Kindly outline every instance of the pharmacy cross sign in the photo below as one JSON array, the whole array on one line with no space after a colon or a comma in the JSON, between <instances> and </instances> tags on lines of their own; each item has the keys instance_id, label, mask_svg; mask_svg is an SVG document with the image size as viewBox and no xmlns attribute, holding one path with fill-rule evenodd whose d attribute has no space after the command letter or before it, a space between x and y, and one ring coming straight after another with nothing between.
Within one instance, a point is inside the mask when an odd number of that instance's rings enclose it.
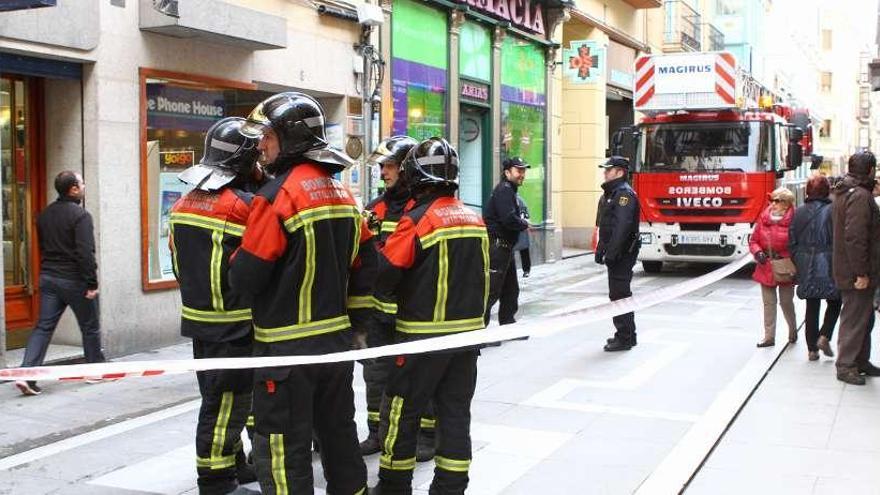
<instances>
[{"instance_id":1,"label":"pharmacy cross sign","mask_svg":"<svg viewBox=\"0 0 880 495\"><path fill-rule=\"evenodd\" d=\"M599 54L591 54L591 48L584 44L577 48L577 56L569 56L569 69L577 69L577 77L585 80L591 77L590 70L594 69L598 70L599 66Z\"/></svg>"}]
</instances>

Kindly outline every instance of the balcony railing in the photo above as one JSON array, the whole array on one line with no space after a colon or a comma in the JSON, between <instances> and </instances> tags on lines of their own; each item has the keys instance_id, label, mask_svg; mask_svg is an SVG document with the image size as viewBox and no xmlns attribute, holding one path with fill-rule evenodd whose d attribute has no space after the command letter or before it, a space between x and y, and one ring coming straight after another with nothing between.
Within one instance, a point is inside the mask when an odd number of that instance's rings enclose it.
<instances>
[{"instance_id":1,"label":"balcony railing","mask_svg":"<svg viewBox=\"0 0 880 495\"><path fill-rule=\"evenodd\" d=\"M700 51L702 46L702 26L700 14L684 0L667 0L665 4L665 14L666 18L665 27L664 52Z\"/></svg>"},{"instance_id":2,"label":"balcony railing","mask_svg":"<svg viewBox=\"0 0 880 495\"><path fill-rule=\"evenodd\" d=\"M716 26L710 23L703 24L706 37L704 41L704 49L707 51L722 51L725 47L725 38L723 32L719 30Z\"/></svg>"}]
</instances>

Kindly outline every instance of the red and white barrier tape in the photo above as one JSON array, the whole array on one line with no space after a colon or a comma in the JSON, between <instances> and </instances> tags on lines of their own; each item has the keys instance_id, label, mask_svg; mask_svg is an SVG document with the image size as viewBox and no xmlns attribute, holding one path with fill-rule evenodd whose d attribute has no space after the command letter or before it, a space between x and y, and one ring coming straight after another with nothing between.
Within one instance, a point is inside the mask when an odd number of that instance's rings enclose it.
<instances>
[{"instance_id":1,"label":"red and white barrier tape","mask_svg":"<svg viewBox=\"0 0 880 495\"><path fill-rule=\"evenodd\" d=\"M514 339L539 334L548 328L559 329L568 329L587 322L605 319L650 307L682 296L716 282L734 273L752 260L749 255L702 276L643 294L620 300L588 307L571 307L549 313L545 318L477 331L373 348L318 355L235 358L223 358L118 362L0 369L0 380L51 380L74 381L95 378L114 379L221 369L247 369L351 361L452 349Z\"/></svg>"}]
</instances>

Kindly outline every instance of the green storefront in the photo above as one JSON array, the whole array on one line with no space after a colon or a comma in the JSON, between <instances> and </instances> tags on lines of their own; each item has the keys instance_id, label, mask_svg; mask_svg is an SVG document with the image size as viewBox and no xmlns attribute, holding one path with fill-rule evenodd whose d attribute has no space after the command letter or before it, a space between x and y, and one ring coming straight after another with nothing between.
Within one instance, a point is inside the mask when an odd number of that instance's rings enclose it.
<instances>
[{"instance_id":1,"label":"green storefront","mask_svg":"<svg viewBox=\"0 0 880 495\"><path fill-rule=\"evenodd\" d=\"M393 0L391 4L390 69L391 99L390 134L407 134L420 139L436 136L446 137L458 148L461 160L459 197L470 206L480 211L500 177L501 161L510 156L520 156L532 166L520 193L531 212L533 254L542 261L546 256L546 232L553 229L548 210L549 200L548 174L550 150L546 137L548 132L548 79L552 74L549 63L556 47L545 34L553 31L547 17L561 17L561 8L527 0L469 1L452 2L444 0Z\"/></svg>"}]
</instances>

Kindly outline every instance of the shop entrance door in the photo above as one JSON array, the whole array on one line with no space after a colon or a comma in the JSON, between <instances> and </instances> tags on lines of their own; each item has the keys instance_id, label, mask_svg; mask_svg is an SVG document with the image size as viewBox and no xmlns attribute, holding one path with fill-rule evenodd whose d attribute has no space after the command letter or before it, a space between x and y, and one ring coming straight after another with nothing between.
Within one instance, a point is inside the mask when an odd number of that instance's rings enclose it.
<instances>
[{"instance_id":1,"label":"shop entrance door","mask_svg":"<svg viewBox=\"0 0 880 495\"><path fill-rule=\"evenodd\" d=\"M43 183L40 168L42 153L38 108L41 98L39 80L25 77L5 76L0 79L0 172L2 176L2 205L2 239L7 340L7 348L23 347L35 322L38 310L37 268L39 255L35 237L35 225L36 212L43 202L39 186Z\"/></svg>"},{"instance_id":2,"label":"shop entrance door","mask_svg":"<svg viewBox=\"0 0 880 495\"><path fill-rule=\"evenodd\" d=\"M459 122L459 145L458 149L460 162L459 183L459 191L460 199L467 205L481 213L484 201L487 197L492 175L490 165L491 161L489 136L488 112L485 108L469 105L462 105Z\"/></svg>"}]
</instances>

